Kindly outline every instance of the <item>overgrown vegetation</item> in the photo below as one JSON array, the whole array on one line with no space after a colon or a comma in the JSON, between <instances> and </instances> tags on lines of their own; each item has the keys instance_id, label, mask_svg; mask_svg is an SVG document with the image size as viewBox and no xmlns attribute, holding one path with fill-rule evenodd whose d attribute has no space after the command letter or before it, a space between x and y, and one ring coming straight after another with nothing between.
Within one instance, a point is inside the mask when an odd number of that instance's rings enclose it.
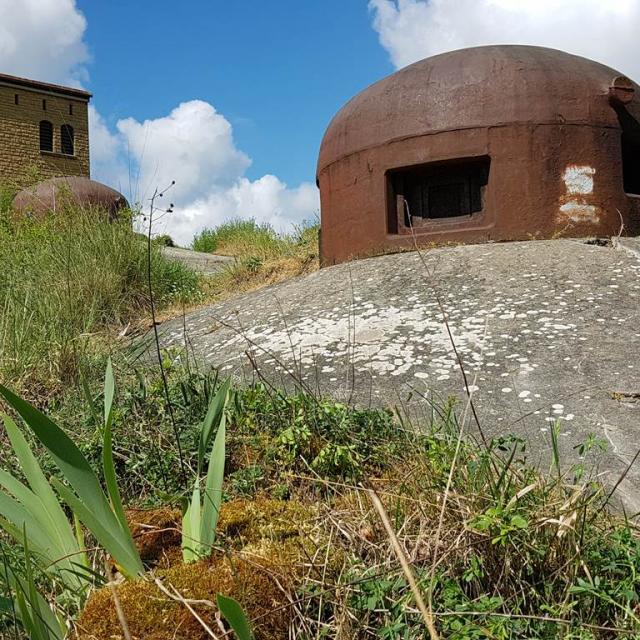
<instances>
[{"instance_id":1,"label":"overgrown vegetation","mask_svg":"<svg viewBox=\"0 0 640 640\"><path fill-rule=\"evenodd\" d=\"M269 224L260 224L252 220L236 220L221 225L213 229L207 229L194 238L193 245L194 250L235 257L235 261L224 270L209 281L207 290L213 299L220 299L235 293L246 291L308 273L317 269L319 265L319 224L304 224L291 234L278 234Z\"/></svg>"},{"instance_id":2,"label":"overgrown vegetation","mask_svg":"<svg viewBox=\"0 0 640 640\"><path fill-rule=\"evenodd\" d=\"M228 483L224 486L228 497L249 497L265 493L276 498L286 498L299 475L315 474L336 480L358 482L368 475L380 473L389 457L401 455L403 442L391 413L387 411L351 408L339 403L318 400L307 393L287 394L273 391L263 385L235 389L226 431ZM184 488L181 482L180 463L173 436L173 425L165 404L162 381L155 372L143 370L132 372L125 363L118 377L123 380L123 388L115 412L116 428L114 446L117 473L121 479L120 486L129 504L136 507L158 506L165 495L178 495ZM165 362L170 399L188 469L196 467L200 426L218 385L217 373L204 374L189 370L166 357ZM100 465L102 448L100 422L91 411L86 411L85 397L78 395L76 400L52 407L57 420L66 425L70 433L93 466Z\"/></svg>"},{"instance_id":3,"label":"overgrown vegetation","mask_svg":"<svg viewBox=\"0 0 640 640\"><path fill-rule=\"evenodd\" d=\"M390 411L354 409L303 393L288 395L261 385L238 389L227 410L227 448L224 496L213 554L196 565L181 565L180 520L180 511L137 511L127 519L139 522L136 544L142 550L146 536L152 536L144 555L155 576L116 587L123 610L139 637L172 638L178 624L191 639L211 637L180 598L186 600L205 624L215 629L215 597L219 591L237 599L248 612L257 638L278 638L292 632L296 638L423 638L428 634L405 571L371 497L377 495L441 638L608 638L639 634L640 542L634 524L608 512L605 492L587 472L587 461L560 474L557 458L550 473L542 474L527 463L525 442L513 437L495 439L486 446L460 438L459 414L453 401L436 411L432 424L413 425ZM163 390L156 372L142 370L129 379L114 412L114 459L124 502L138 506L180 504L179 464L170 421L162 407ZM190 469L197 467L200 426L220 385L214 374L197 374L173 364L168 373L172 401ZM123 637L110 589L104 588L91 598L81 618L81 637ZM87 412L66 404L56 410L95 466L99 465L102 436ZM587 459L601 443L591 438L581 449Z\"/></svg>"},{"instance_id":4,"label":"overgrown vegetation","mask_svg":"<svg viewBox=\"0 0 640 640\"><path fill-rule=\"evenodd\" d=\"M65 617L71 621L74 611L62 608L83 606L89 587L104 577L90 565L82 525L109 555L114 567L126 580L145 577L145 569L123 506L115 469L112 444L113 406L116 385L110 360L107 364L104 386L104 414L102 428L102 478L107 490L102 489L100 479L71 438L44 414L0 384L0 396L20 417L55 464L60 475L48 481L22 433L9 416L3 416L20 473L0 472L0 527L18 544L23 544L24 562L24 579L5 561L4 571L1 575L8 590L4 609L11 612L31 638L38 640L62 639L66 633ZM221 502L224 473L226 408L230 392L229 383L224 383L212 400L199 432L196 470L192 497L185 506L182 521L182 546L185 563L207 559L211 554ZM45 575L56 578L59 585L50 612L38 588L31 563L30 549L34 550L34 563ZM233 598L219 594L219 610L228 618L231 628L248 627L245 614ZM73 515L75 530L61 506L63 501ZM208 457L209 461L206 479L202 488L201 475ZM127 636L127 623L120 612L117 618ZM210 458L208 452L211 439L215 441ZM22 474L26 482L19 481Z\"/></svg>"},{"instance_id":5,"label":"overgrown vegetation","mask_svg":"<svg viewBox=\"0 0 640 640\"><path fill-rule=\"evenodd\" d=\"M41 220L15 218L6 204L0 215L0 374L0 378L28 391L32 395L45 393L75 380L84 362L89 362L104 334L115 335L129 323L147 314L149 302L147 279L147 246L133 231L130 215L124 214L118 222L109 223L101 211L82 210L72 207ZM181 265L164 259L155 245L152 249L151 270L154 295L159 306L181 301L192 302L198 298L200 291L197 275Z\"/></svg>"},{"instance_id":6,"label":"overgrown vegetation","mask_svg":"<svg viewBox=\"0 0 640 640\"><path fill-rule=\"evenodd\" d=\"M241 609L246 611L256 638L342 639L397 638L505 639L509 638L602 640L640 637L640 537L633 521L614 514L590 459L603 444L593 436L580 445L581 464L567 469L558 458L559 423L550 432L551 469L542 472L529 464L525 442L509 435L484 443L467 436L469 412L452 398L433 407L431 422L414 424L398 410L353 408L302 390L286 392L263 383L236 389L213 372L201 373L184 353L163 353L163 377L157 367L131 360L131 352L118 346L118 334L148 312L147 247L126 218L109 224L95 212L73 210L41 221L13 219L0 192L0 304L0 390L12 415L4 420L0 502L0 636L42 639L208 638L234 631L240 640L250 637ZM161 257L157 242L151 245L151 279L158 305L195 302L207 295L217 298L311 270L317 265L318 227L306 227L288 238L254 222L235 222L201 234L194 247L235 256L234 266L209 281L206 294L194 273ZM48 416L33 411L6 387L26 393ZM116 395L110 365L103 385L101 377L111 351L120 390Z\"/></svg>"},{"instance_id":7,"label":"overgrown vegetation","mask_svg":"<svg viewBox=\"0 0 640 640\"><path fill-rule=\"evenodd\" d=\"M239 219L224 223L212 229L205 229L194 238L192 245L194 250L209 253L215 253L222 255L236 256L251 253L263 258L281 254L286 246L291 244L295 239L284 236L279 236L270 225L263 223L258 223L254 220L245 220Z\"/></svg>"}]
</instances>

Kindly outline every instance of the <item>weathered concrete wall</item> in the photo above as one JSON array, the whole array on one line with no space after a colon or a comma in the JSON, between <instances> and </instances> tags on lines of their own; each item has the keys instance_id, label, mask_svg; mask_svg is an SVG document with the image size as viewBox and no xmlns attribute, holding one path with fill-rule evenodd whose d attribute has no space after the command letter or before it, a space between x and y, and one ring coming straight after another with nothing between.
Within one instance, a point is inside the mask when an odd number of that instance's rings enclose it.
<instances>
[{"instance_id":1,"label":"weathered concrete wall","mask_svg":"<svg viewBox=\"0 0 640 640\"><path fill-rule=\"evenodd\" d=\"M35 178L45 178L64 175L89 176L88 102L71 96L67 97L17 86L7 86L0 84L0 184L15 184L21 187ZM53 126L53 152L40 151L39 124L41 120L49 120ZM60 128L64 124L70 124L74 130L74 156L61 154ZM43 100L46 100L46 109L43 109ZM17 94L19 104L14 103Z\"/></svg>"},{"instance_id":2,"label":"weathered concrete wall","mask_svg":"<svg viewBox=\"0 0 640 640\"><path fill-rule=\"evenodd\" d=\"M326 265L393 248L412 246L414 241L409 229L401 229L396 233L388 233L387 171L398 167L439 161L450 158L491 157L491 166L483 211L467 218L427 221L414 231L419 242L455 241L468 242L558 237L610 236L618 233L623 218L627 231L635 233L640 230L640 199L627 196L622 187L620 132L612 128L547 124L475 129L462 132L446 132L399 141L351 155L329 166L319 175L322 215L322 257Z\"/></svg>"},{"instance_id":3,"label":"weathered concrete wall","mask_svg":"<svg viewBox=\"0 0 640 640\"><path fill-rule=\"evenodd\" d=\"M195 271L204 275L210 275L218 273L231 265L235 262L235 258L228 256L224 256L200 252L177 247L162 246L160 249L161 253L167 258L184 264Z\"/></svg>"},{"instance_id":4,"label":"weathered concrete wall","mask_svg":"<svg viewBox=\"0 0 640 640\"><path fill-rule=\"evenodd\" d=\"M465 386L452 342L462 361L486 437L516 434L527 439L530 461L547 460L551 451L550 431L556 420L561 423L560 460L567 466L580 463L578 445L594 434L610 443L598 470L601 480L611 485L625 476L618 490L632 513L640 512L640 465L630 465L640 446L637 345L640 320L640 243L636 241L635 254L561 238L547 241L466 245L411 252L372 258L332 267L213 305L165 323L161 329L163 346L182 348L188 343L191 354L219 368L223 376L231 375L251 382L257 374L278 386L304 385L314 393L366 406L397 406L414 417L416 426L428 426L433 410L451 396L459 397L458 416L465 414ZM453 339L449 335L436 294L440 298Z\"/></svg>"}]
</instances>

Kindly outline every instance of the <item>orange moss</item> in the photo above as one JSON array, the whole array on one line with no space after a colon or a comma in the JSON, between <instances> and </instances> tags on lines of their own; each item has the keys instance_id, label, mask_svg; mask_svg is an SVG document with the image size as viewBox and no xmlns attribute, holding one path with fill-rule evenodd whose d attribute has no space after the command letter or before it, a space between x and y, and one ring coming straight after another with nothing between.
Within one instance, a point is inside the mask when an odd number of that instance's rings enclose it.
<instances>
[{"instance_id":1,"label":"orange moss","mask_svg":"<svg viewBox=\"0 0 640 640\"><path fill-rule=\"evenodd\" d=\"M310 507L294 501L284 501L259 497L254 499L238 499L223 504L221 508L217 534L220 541L236 549L241 549L247 545L258 545L262 543L281 542L290 539L308 535L312 527L314 514ZM182 561L181 541L181 515L178 510L170 508L147 510L128 510L126 515L137 547L145 566L166 568L178 564Z\"/></svg>"},{"instance_id":2,"label":"orange moss","mask_svg":"<svg viewBox=\"0 0 640 640\"><path fill-rule=\"evenodd\" d=\"M264 541L277 542L307 534L311 527L314 517L314 512L310 507L295 501L285 501L260 497L253 499L239 499L223 504L220 513L218 528L219 535L235 548Z\"/></svg>"},{"instance_id":3,"label":"orange moss","mask_svg":"<svg viewBox=\"0 0 640 640\"><path fill-rule=\"evenodd\" d=\"M160 566L165 567L181 562L181 514L179 510L167 507L157 509L143 510L133 509L127 510L126 515L135 543L144 564L148 567Z\"/></svg>"},{"instance_id":4,"label":"orange moss","mask_svg":"<svg viewBox=\"0 0 640 640\"><path fill-rule=\"evenodd\" d=\"M162 567L154 573L170 591L172 585L187 600L215 602L218 592L232 597L241 603L253 623L256 640L286 638L290 620L289 598L301 576L302 561L307 562L318 548L314 535L316 515L312 508L297 502L258 498L254 500L235 500L222 505L218 529L219 541L235 551L225 554L216 550L210 560L192 564L178 564L180 557L179 512L168 508L148 511L128 511L127 516L144 562ZM134 640L206 639L210 637L184 604L171 599L163 593L150 578L117 584L117 593ZM123 638L110 589L104 587L90 597L77 623L77 640L118 640ZM191 605L210 627L217 629L216 608L200 602Z\"/></svg>"},{"instance_id":5,"label":"orange moss","mask_svg":"<svg viewBox=\"0 0 640 640\"><path fill-rule=\"evenodd\" d=\"M256 640L274 640L286 637L289 621L287 593L292 585L292 574L289 568L279 567L263 559L217 553L210 561L178 566L159 571L155 574L171 592L174 587L186 600L214 603L219 593L235 598L245 609L252 621ZM192 640L203 640L211 638L184 604L171 599L161 591L155 583L149 579L122 583L116 587L119 599L132 636L133 640L171 640L181 638ZM91 596L77 623L77 640L122 640L124 636L116 614L111 591L104 587ZM216 619L217 607L201 602L192 602L191 605L201 618L214 630L218 629Z\"/></svg>"}]
</instances>

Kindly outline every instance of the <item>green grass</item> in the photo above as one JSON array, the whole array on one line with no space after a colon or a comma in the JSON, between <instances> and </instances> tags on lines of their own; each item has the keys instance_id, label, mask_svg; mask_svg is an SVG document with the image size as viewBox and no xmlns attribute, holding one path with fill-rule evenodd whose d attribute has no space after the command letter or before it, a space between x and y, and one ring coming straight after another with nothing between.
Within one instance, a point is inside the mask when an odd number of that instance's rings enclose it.
<instances>
[{"instance_id":1,"label":"green grass","mask_svg":"<svg viewBox=\"0 0 640 640\"><path fill-rule=\"evenodd\" d=\"M0 222L6 227L8 221L7 217L11 209L11 205L14 197L18 189L10 186L0 184Z\"/></svg>"},{"instance_id":2,"label":"green grass","mask_svg":"<svg viewBox=\"0 0 640 640\"><path fill-rule=\"evenodd\" d=\"M303 638L422 638L427 633L405 573L367 493L377 491L425 601L431 599L435 625L443 639L491 638L580 639L635 637L640 633L640 539L633 523L608 511L605 491L590 473L589 459L601 445L592 438L580 448L587 460L563 472L541 473L528 463L525 442L515 437L494 438L486 447L471 440L461 441L456 403L452 400L437 409L431 423L413 425L388 410L353 408L302 392L289 394L259 384L237 390L228 418L224 504L273 500L303 506L300 514L314 513L314 526L303 542L282 544L283 557L269 560L289 567L293 544L303 544L299 561L289 570L295 578L287 597L298 604L283 611L293 628L307 630ZM133 371L123 364L116 374L122 388L114 405L113 439L115 470L125 503L139 506L177 504L182 494L177 453L159 376L152 368ZM193 372L167 358L170 395L189 468L197 468L199 426L219 385L216 375ZM101 465L102 437L99 422L79 395L51 408L54 418L67 429L94 467ZM217 544L233 556L234 538L222 537ZM249 553L260 555L260 545L255 542ZM208 618L214 614L205 608L199 611Z\"/></svg>"},{"instance_id":3,"label":"green grass","mask_svg":"<svg viewBox=\"0 0 640 640\"><path fill-rule=\"evenodd\" d=\"M195 250L231 256L236 260L225 269L210 279L207 284L207 294L211 300L220 300L235 294L252 290L312 272L319 267L319 225L304 223L291 234L278 234L267 224L259 224L252 220L236 220L221 225L213 229L205 230L194 239L193 246Z\"/></svg>"},{"instance_id":4,"label":"green grass","mask_svg":"<svg viewBox=\"0 0 640 640\"><path fill-rule=\"evenodd\" d=\"M226 490L228 497L249 497L266 492L278 498L288 494L292 487L291 473L305 473L310 468L322 477L355 482L382 469L388 456L401 453L396 424L388 411L349 408L343 404L317 400L305 393L290 394L274 393L262 385L236 389L232 422L228 425L227 447L232 457L251 449L251 465L231 464ZM165 404L163 384L156 370L143 368L133 371L122 358L117 378L122 389L114 410L115 416L114 451L121 489L128 504L140 507L159 506L166 495L178 495L182 490L179 461L171 420ZM171 402L188 468L197 467L199 427L218 385L217 373L190 372L167 357L165 361ZM51 403L50 410L58 423L66 425L69 432L93 466L101 465L102 447L100 423L95 411L87 411L86 398L80 393L70 394L63 401ZM102 382L96 381L91 396L97 396Z\"/></svg>"},{"instance_id":5,"label":"green grass","mask_svg":"<svg viewBox=\"0 0 640 640\"><path fill-rule=\"evenodd\" d=\"M462 437L455 398L435 407L429 423L413 424L396 411L350 407L330 399L256 384L237 389L229 405L222 517L226 527L215 545L239 567L248 557L272 568L288 603L277 615L303 639L427 638L427 630L403 565L370 494L375 490L421 594L429 606L440 637L454 640L515 638L585 640L640 637L640 538L634 522L610 511L607 492L598 482L594 462L603 442L592 436L577 451L585 461L565 469L557 448L559 424L550 432L551 469L541 471L528 462L525 441L507 435L484 444ZM13 220L8 205L10 194L0 194L0 382L37 400L74 441L93 469L101 469L106 451L101 377L109 351L113 354L119 391L113 406L113 473L126 507L178 508L192 490L183 481L174 427L157 367L132 363L119 330L149 315L145 239L134 233L129 219L107 224L94 212L73 210L43 221ZM209 280L203 295L201 282L190 270L163 259L155 242L151 254L153 287L159 307L218 298L307 272L317 266L318 227L304 227L291 236L280 236L267 226L244 220L201 233L193 248L234 255L235 265ZM216 372L200 373L180 353L169 353L164 358L173 417L188 470L202 468L198 455L202 421L220 384ZM58 578L39 570L0 534L3 573L33 584L72 625L81 608ZM4 607L9 586L0 595L0 636L21 637L12 612ZM144 581L145 596L124 601L130 616L165 597ZM260 535L241 550L235 537L244 517ZM266 505L276 513L287 512L287 528L263 515L246 518L246 511ZM4 446L1 467L25 481L25 470ZM151 620L159 640L175 636L175 620ZM62 475L37 445L34 450L47 477ZM91 566L102 572L105 554L89 539ZM198 612L217 630L212 608L203 607ZM255 603L257 612L272 609L272 601ZM259 619L254 624L257 639L266 636ZM205 591L197 597L214 602L217 594ZM194 576L207 577L198 565L189 565ZM253 568L244 579L266 578ZM230 527L228 514L235 511L239 519ZM120 635L117 620L108 637ZM252 602L244 602L250 619Z\"/></svg>"},{"instance_id":6,"label":"green grass","mask_svg":"<svg viewBox=\"0 0 640 640\"><path fill-rule=\"evenodd\" d=\"M71 209L43 220L15 219L7 208L0 215L0 365L0 380L11 381L15 388L28 385L32 394L42 393L76 379L83 358L96 351L105 351L99 340L109 331L111 344L114 333L149 312L149 298L147 282L147 246L132 230L131 218L125 214L118 223L109 223L99 211ZM191 302L200 295L198 276L185 267L164 259L153 244L151 257L154 294L159 308L180 301Z\"/></svg>"},{"instance_id":7,"label":"green grass","mask_svg":"<svg viewBox=\"0 0 640 640\"><path fill-rule=\"evenodd\" d=\"M192 245L194 250L209 253L216 253L235 256L250 253L262 258L270 257L276 254L280 254L291 241L287 236L279 236L270 225L258 223L254 220L242 220L238 219L224 223L213 229L205 229L194 238Z\"/></svg>"},{"instance_id":8,"label":"green grass","mask_svg":"<svg viewBox=\"0 0 640 640\"><path fill-rule=\"evenodd\" d=\"M264 223L260 224L253 220L235 220L222 224L214 229L205 229L193 239L192 248L197 251L236 257L240 260L252 259L262 261L300 256L302 254L317 254L319 225L304 223L290 234L279 234L268 224Z\"/></svg>"}]
</instances>

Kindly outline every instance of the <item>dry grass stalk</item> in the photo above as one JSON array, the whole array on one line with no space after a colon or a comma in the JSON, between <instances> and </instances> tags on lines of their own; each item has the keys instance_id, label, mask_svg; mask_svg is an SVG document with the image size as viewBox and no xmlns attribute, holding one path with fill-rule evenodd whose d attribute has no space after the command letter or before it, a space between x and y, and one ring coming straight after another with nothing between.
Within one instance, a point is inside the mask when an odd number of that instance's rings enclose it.
<instances>
[{"instance_id":1,"label":"dry grass stalk","mask_svg":"<svg viewBox=\"0 0 640 640\"><path fill-rule=\"evenodd\" d=\"M221 640L211 629L206 623L198 614L193 607L191 601L183 597L175 588L170 585L173 591L173 593L168 589L164 585L157 577L153 577L153 581L157 588L164 594L171 599L184 605L197 622L201 625L205 632L214 640ZM207 605L213 606L213 603L206 601ZM204 604L205 601L198 601L197 604Z\"/></svg>"},{"instance_id":2,"label":"dry grass stalk","mask_svg":"<svg viewBox=\"0 0 640 640\"><path fill-rule=\"evenodd\" d=\"M113 581L109 580L108 584L111 594L119 623L122 629L125 640L132 640L132 638L126 618L117 592L116 586ZM108 561L105 559L105 570L108 576L111 572L111 568Z\"/></svg>"},{"instance_id":3,"label":"dry grass stalk","mask_svg":"<svg viewBox=\"0 0 640 640\"><path fill-rule=\"evenodd\" d=\"M372 490L367 490L372 503L379 515L397 558L400 563L411 590L413 594L430 636L431 640L439 640L439 635L435 627L432 614L427 607L423 599L404 551L398 540L395 532L389 520L383 505L376 493Z\"/></svg>"}]
</instances>

